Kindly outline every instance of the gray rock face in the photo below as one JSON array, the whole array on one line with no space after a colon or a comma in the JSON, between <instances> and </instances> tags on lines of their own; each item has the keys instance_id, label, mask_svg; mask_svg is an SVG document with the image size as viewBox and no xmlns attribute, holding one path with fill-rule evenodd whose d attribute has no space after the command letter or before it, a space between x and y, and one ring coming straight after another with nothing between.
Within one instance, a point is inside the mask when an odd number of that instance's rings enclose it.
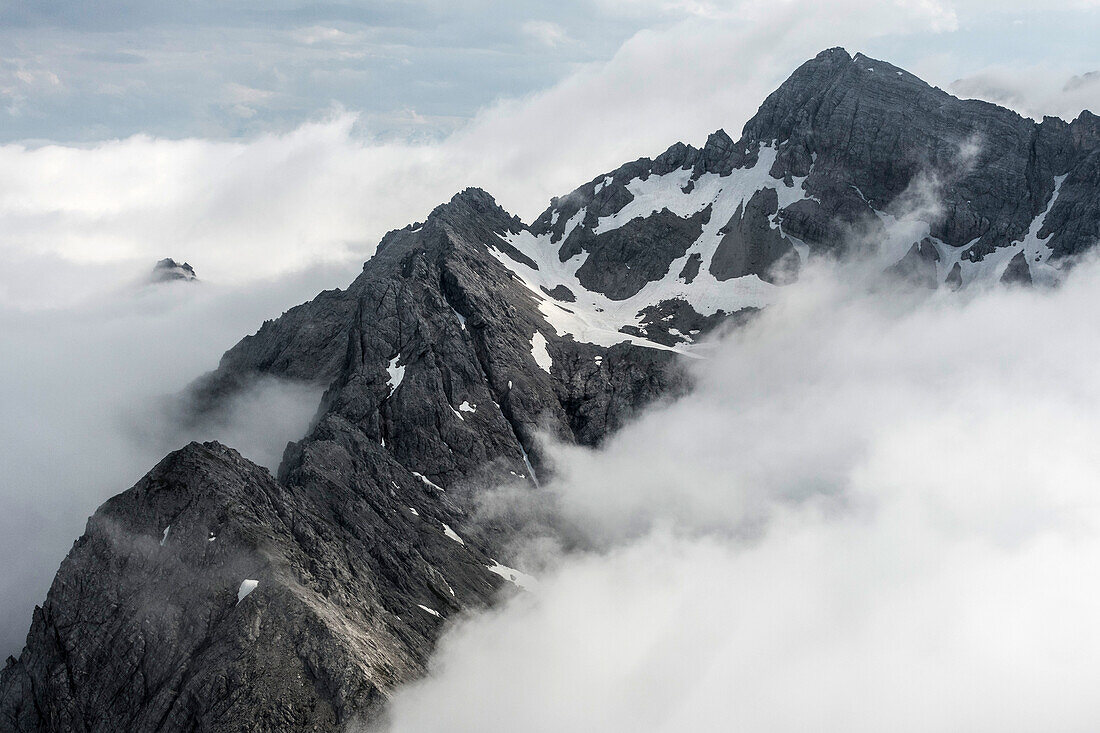
<instances>
[{"instance_id":1,"label":"gray rock face","mask_svg":"<svg viewBox=\"0 0 1100 733\"><path fill-rule=\"evenodd\" d=\"M642 318L638 327L624 327L622 332L642 337L654 342L668 346L695 341L724 325L738 326L743 324L758 311L754 308L745 308L729 314L721 309L708 316L702 316L685 300L677 298L662 301L655 305L644 308L641 313Z\"/></svg>"},{"instance_id":2,"label":"gray rock face","mask_svg":"<svg viewBox=\"0 0 1100 733\"><path fill-rule=\"evenodd\" d=\"M756 116L746 125L743 143L778 140L778 152L772 176L807 176L804 187L819 200L782 215L784 229L816 248L842 248L844 226L870 217L871 208L882 212L906 203L901 197L923 174L944 208L931 222L931 235L951 247L967 249L965 255L973 261L1023 238L1034 219L1051 203L1056 177L1066 176L1064 191L1047 220L1054 259L1091 244L1087 236L1100 222L1095 209L1080 205L1085 190L1097 191L1094 171L1098 147L1096 118L1087 112L1070 124L1050 117L1037 124L1005 109L974 100L959 100L887 63L833 48L799 68L779 90L769 96Z\"/></svg>"},{"instance_id":3,"label":"gray rock face","mask_svg":"<svg viewBox=\"0 0 1100 733\"><path fill-rule=\"evenodd\" d=\"M354 282L287 311L226 352L216 370L189 387L186 400L192 415L215 412L256 378L272 376L321 384L326 389L309 434L287 447L277 478L218 443L192 444L166 458L135 486L100 507L60 568L44 604L34 614L25 650L0 671L0 729L20 731L334 731L377 715L392 688L421 674L444 622L465 610L482 608L515 587L500 575L520 524L479 511L484 490L507 482L532 490L552 470L535 437L541 431L567 442L596 446L644 405L687 389L677 351L717 327L737 327L758 309L738 299L740 277L761 292L795 278L802 256L835 256L882 235L888 215L911 206L914 189L924 184L945 206L926 215L927 232L897 251L891 274L919 286L960 288L974 277L973 263L1006 246L1018 250L996 276L1015 283L1088 250L1100 234L1100 123L1093 115L1035 123L989 104L958 100L887 64L833 48L804 64L764 104L737 141L717 130L700 150L678 142L656 158L633 161L559 198L528 227L482 191L468 188L419 223L388 233ZM1022 242L1037 231L1041 261L1028 261Z\"/></svg>"},{"instance_id":4,"label":"gray rock face","mask_svg":"<svg viewBox=\"0 0 1100 733\"><path fill-rule=\"evenodd\" d=\"M684 255L688 248L701 234L703 225L709 221L711 210L705 209L688 218L678 217L666 208L648 217L635 219L620 227L606 233L594 234L587 229L575 230L564 246L572 246L574 251L586 251L590 253L577 272L578 279L587 289L606 294L611 300L622 300L638 293L646 283L660 278L668 273L672 262Z\"/></svg>"},{"instance_id":5,"label":"gray rock face","mask_svg":"<svg viewBox=\"0 0 1100 733\"><path fill-rule=\"evenodd\" d=\"M1055 258L1070 258L1081 254L1095 246L1100 239L1100 197L1096 196L1100 188L1100 143L1090 136L1089 141L1095 148L1067 173L1057 199L1045 220L1038 236L1045 238L1049 237L1049 245ZM1091 116L1090 122L1095 125L1097 118ZM1087 113L1083 113L1079 121L1084 118Z\"/></svg>"},{"instance_id":6,"label":"gray rock face","mask_svg":"<svg viewBox=\"0 0 1100 733\"><path fill-rule=\"evenodd\" d=\"M1024 252L1020 252L1013 256L1001 277L1000 282L1011 285L1021 285L1028 286L1032 285L1032 275Z\"/></svg>"},{"instance_id":7,"label":"gray rock face","mask_svg":"<svg viewBox=\"0 0 1100 733\"><path fill-rule=\"evenodd\" d=\"M772 227L771 219L778 211L778 198L775 188L765 188L758 191L743 205L720 231L724 235L714 254L709 267L710 272L720 281L751 275L756 275L768 282L788 282L796 279L799 259L791 243L776 229Z\"/></svg>"},{"instance_id":8,"label":"gray rock face","mask_svg":"<svg viewBox=\"0 0 1100 733\"><path fill-rule=\"evenodd\" d=\"M564 285L559 285L551 289L543 288L542 289L545 293L556 300L567 302L576 302L576 296L569 288Z\"/></svg>"},{"instance_id":9,"label":"gray rock face","mask_svg":"<svg viewBox=\"0 0 1100 733\"><path fill-rule=\"evenodd\" d=\"M945 284L951 291L957 291L962 285L961 266L957 261L952 267L945 280Z\"/></svg>"},{"instance_id":10,"label":"gray rock face","mask_svg":"<svg viewBox=\"0 0 1100 733\"><path fill-rule=\"evenodd\" d=\"M366 461L354 431L341 430L339 443L319 434L310 450L346 472L337 480L319 471L280 485L269 474L218 443L192 444L166 458L138 484L100 507L62 566L44 605L35 611L26 652L3 671L0 714L6 730L333 730L355 714L375 709L385 691L422 670L431 640L445 617L461 608L487 604L503 581L485 568L491 563L471 536L465 546L446 537L443 521L455 521L441 494L385 460ZM417 611L419 603L441 614ZM258 581L246 597L247 581ZM324 491L323 503L310 495Z\"/></svg>"},{"instance_id":11,"label":"gray rock face","mask_svg":"<svg viewBox=\"0 0 1100 733\"><path fill-rule=\"evenodd\" d=\"M940 255L934 244L927 238L912 246L906 255L897 263L889 268L887 272L902 281L914 286L934 289L938 286L937 273L937 264L940 260Z\"/></svg>"},{"instance_id":12,"label":"gray rock face","mask_svg":"<svg viewBox=\"0 0 1100 733\"><path fill-rule=\"evenodd\" d=\"M977 100L959 100L891 64L839 49L826 50L796 70L763 104L736 142L721 129L710 136L702 150L679 142L655 159L641 158L556 199L531 227L532 233L553 232L562 262L588 251L595 227L635 201L634 191L655 177L685 176L677 192L688 196L708 176L741 179L769 153L769 182L754 185L741 200L741 227L722 221L725 240L701 265L717 277L768 276L768 269L751 263L773 259L785 240L805 245L810 256L846 256L883 240L886 214L911 213L928 196L938 205L916 214L928 223L927 237L950 265L936 271L936 284L943 283L961 258L958 284L969 279L964 271L1002 247L1020 248L1033 224L1038 224L1044 262L1058 269L1100 240L1100 120L1086 110L1072 123L1048 117L1038 124L1006 109ZM587 286L605 293L635 291L639 274L657 281L666 271L657 266L631 274L631 288L624 288L615 274L589 279ZM670 264L686 283L696 278L693 260L702 258L704 236ZM630 252L625 248L599 258L600 270L625 269ZM770 187L781 191L775 212L762 193ZM899 259L925 235L897 253Z\"/></svg>"},{"instance_id":13,"label":"gray rock face","mask_svg":"<svg viewBox=\"0 0 1100 733\"><path fill-rule=\"evenodd\" d=\"M695 279L698 274L702 259L700 253L692 253L687 259L678 277L688 285Z\"/></svg>"}]
</instances>

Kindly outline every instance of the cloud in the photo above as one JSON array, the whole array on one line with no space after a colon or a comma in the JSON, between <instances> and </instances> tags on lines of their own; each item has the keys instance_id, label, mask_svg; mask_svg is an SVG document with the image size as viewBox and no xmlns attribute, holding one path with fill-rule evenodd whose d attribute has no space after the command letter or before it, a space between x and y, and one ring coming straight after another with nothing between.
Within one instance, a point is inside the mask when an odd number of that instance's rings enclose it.
<instances>
[{"instance_id":1,"label":"cloud","mask_svg":"<svg viewBox=\"0 0 1100 733\"><path fill-rule=\"evenodd\" d=\"M1100 428L1100 383L1092 367L1100 353L1100 264L1089 261L1055 291L997 288L966 294L903 295L866 287L844 270L814 269L751 325L718 342L710 358L696 365L697 390L683 400L651 410L597 450L556 447L557 479L544 489L557 497L560 514L588 549L548 558L536 591L460 623L443 638L429 677L398 692L391 711L393 733L433 730L444 720L449 731L647 730L900 731L1091 730L1098 721L1093 702L1100 634L1094 631L1100 596L1091 580L1100 569L1100 506L1094 494L1100 459L1090 444Z\"/></svg>"},{"instance_id":2,"label":"cloud","mask_svg":"<svg viewBox=\"0 0 1100 733\"><path fill-rule=\"evenodd\" d=\"M268 382L256 384L230 404L224 419L182 429L169 410L169 396L217 363L218 355L259 324L335 282L348 282L356 273L329 267L312 269L276 280L255 282L244 288L208 283L173 283L151 286L138 285L81 303L80 307L27 312L0 305L0 447L0 508L0 555L7 559L0 575L0 657L19 651L27 630L33 605L42 601L60 561L83 530L85 519L100 503L132 485L167 453L192 440L219 439L274 471L287 441L302 437L320 402L319 386Z\"/></svg>"},{"instance_id":3,"label":"cloud","mask_svg":"<svg viewBox=\"0 0 1100 733\"><path fill-rule=\"evenodd\" d=\"M543 45L553 47L569 40L565 31L559 24L548 21L532 20L524 22L521 26L521 32Z\"/></svg>"},{"instance_id":4,"label":"cloud","mask_svg":"<svg viewBox=\"0 0 1100 733\"><path fill-rule=\"evenodd\" d=\"M1003 66L994 66L955 81L950 86L950 91L958 96L978 98L1008 107L1028 117L1041 120L1044 115L1057 116L1067 120L1075 119L1083 110L1100 111L1100 72L1092 71L1070 76L1063 70L1040 66Z\"/></svg>"},{"instance_id":5,"label":"cloud","mask_svg":"<svg viewBox=\"0 0 1100 733\"><path fill-rule=\"evenodd\" d=\"M319 262L348 262L368 257L383 232L423 218L431 208L465 186L478 185L494 193L505 207L531 221L552 197L628 160L658 154L678 139L701 144L719 126L736 133L763 100L797 65L827 46L844 43L854 50L869 39L919 28L933 30L943 23L938 4L844 0L824 5L806 2L724 4L722 17L689 16L662 29L633 35L607 62L590 64L543 92L490 105L443 141L415 142L364 137L355 114L337 108L322 119L287 132L262 134L248 141L170 140L141 135L84 147L0 145L0 252L15 264L9 275L0 274L0 301L38 307L79 299L109 284L91 277L79 287L50 287L51 283L78 281L83 268L111 265L133 274L166 255L190 261L205 279L238 283L276 276ZM265 85L228 84L221 92L240 117L254 117L259 105L282 97ZM432 112L417 107L417 116L401 116L421 128ZM836 17L858 17L860 22L838 27Z\"/></svg>"}]
</instances>

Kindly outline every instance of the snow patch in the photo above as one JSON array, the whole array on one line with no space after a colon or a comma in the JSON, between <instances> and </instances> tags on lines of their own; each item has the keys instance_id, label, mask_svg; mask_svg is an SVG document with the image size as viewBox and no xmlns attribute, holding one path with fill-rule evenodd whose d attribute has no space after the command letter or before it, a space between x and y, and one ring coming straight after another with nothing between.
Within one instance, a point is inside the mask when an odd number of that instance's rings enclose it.
<instances>
[{"instance_id":1,"label":"snow patch","mask_svg":"<svg viewBox=\"0 0 1100 733\"><path fill-rule=\"evenodd\" d=\"M532 576L493 560L493 565L486 566L489 571L494 573L520 587L526 590L532 590L536 587L538 583L537 579Z\"/></svg>"},{"instance_id":2,"label":"snow patch","mask_svg":"<svg viewBox=\"0 0 1100 733\"><path fill-rule=\"evenodd\" d=\"M446 490L434 483L426 477L418 472L412 471L411 473L425 484L430 487L437 490L442 492Z\"/></svg>"},{"instance_id":3,"label":"snow patch","mask_svg":"<svg viewBox=\"0 0 1100 733\"><path fill-rule=\"evenodd\" d=\"M699 236L682 257L672 263L664 277L646 284L636 295L618 302L583 287L575 275L588 256L583 252L562 263L557 255L559 248L548 233L536 237L529 231L506 234L506 240L537 264L537 270L514 261L495 250L490 250L538 299L540 311L558 336L571 335L577 341L608 347L623 342L692 356L693 344L681 344L671 347L620 331L624 326L640 326L640 310L669 299L683 299L704 317L721 310L731 313L746 307L762 308L773 302L778 287L751 275L719 282L709 271L709 264L723 237L720 230L756 191L769 187L777 190L780 208L808 197L802 186L806 178L794 178L790 187L768 174L777 154L773 147L761 147L755 167L735 170L728 176L707 173L696 179L690 193L682 192L693 171L679 170L632 180L625 185L635 198L616 214L598 219L594 232L603 233L666 208L678 216L689 217L710 206L712 215ZM577 298L566 310L543 296L542 288L550 289L565 284ZM678 275L693 254L701 258L700 272L691 283L684 283ZM572 216L566 226L566 236L584 221L584 208Z\"/></svg>"},{"instance_id":4,"label":"snow patch","mask_svg":"<svg viewBox=\"0 0 1100 733\"><path fill-rule=\"evenodd\" d=\"M547 341L541 332L536 331L531 340L531 353L537 364L542 370L549 374L553 363L552 358L549 353L547 347Z\"/></svg>"},{"instance_id":5,"label":"snow patch","mask_svg":"<svg viewBox=\"0 0 1100 733\"><path fill-rule=\"evenodd\" d=\"M171 526L172 525L168 525L163 531L162 538L159 545L164 546L168 537Z\"/></svg>"},{"instance_id":6,"label":"snow patch","mask_svg":"<svg viewBox=\"0 0 1100 733\"><path fill-rule=\"evenodd\" d=\"M450 528L446 523L442 523L443 527L444 534L449 538L465 546L465 544L461 537Z\"/></svg>"},{"instance_id":7,"label":"snow patch","mask_svg":"<svg viewBox=\"0 0 1100 733\"><path fill-rule=\"evenodd\" d=\"M950 253L940 252L951 256L942 260L944 267L940 274L943 280L955 262L960 264L963 287L975 282L998 282L1012 258L1023 251L1034 283L1051 285L1059 282L1060 276L1058 269L1048 263L1051 251L1044 238L1037 236L1058 199L1063 184L1067 176L1063 175L1054 178L1055 186L1046 208L1035 217L1023 238L992 252L976 262L962 259L962 253L971 247L977 239ZM955 249L944 245L943 250Z\"/></svg>"},{"instance_id":8,"label":"snow patch","mask_svg":"<svg viewBox=\"0 0 1100 733\"><path fill-rule=\"evenodd\" d=\"M258 585L259 581L252 579L244 579L241 584L238 591L238 598L237 602L238 604L246 597L253 592Z\"/></svg>"},{"instance_id":9,"label":"snow patch","mask_svg":"<svg viewBox=\"0 0 1100 733\"><path fill-rule=\"evenodd\" d=\"M438 618L442 618L441 614L435 610L421 604L417 604L419 608L431 615Z\"/></svg>"},{"instance_id":10,"label":"snow patch","mask_svg":"<svg viewBox=\"0 0 1100 733\"><path fill-rule=\"evenodd\" d=\"M388 382L391 388L391 392L396 390L403 380L405 370L405 366L398 366L399 355L391 359L387 367L389 378Z\"/></svg>"},{"instance_id":11,"label":"snow patch","mask_svg":"<svg viewBox=\"0 0 1100 733\"><path fill-rule=\"evenodd\" d=\"M459 405L459 410L463 412L467 412L472 413L476 412L476 405L471 405L468 401L464 401Z\"/></svg>"}]
</instances>

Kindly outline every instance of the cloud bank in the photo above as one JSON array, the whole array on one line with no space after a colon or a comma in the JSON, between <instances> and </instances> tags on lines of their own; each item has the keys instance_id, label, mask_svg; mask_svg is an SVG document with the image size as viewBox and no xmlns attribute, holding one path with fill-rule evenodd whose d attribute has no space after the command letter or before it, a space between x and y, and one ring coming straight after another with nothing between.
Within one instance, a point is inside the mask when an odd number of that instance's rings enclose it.
<instances>
[{"instance_id":1,"label":"cloud bank","mask_svg":"<svg viewBox=\"0 0 1100 733\"><path fill-rule=\"evenodd\" d=\"M812 270L752 325L718 342L711 358L696 365L697 391L683 400L650 411L597 451L559 446L553 451L560 476L549 486L561 516L591 548L557 557L532 552L546 564L535 592L514 599L498 610L460 622L442 641L430 677L399 692L393 703L392 733L429 731L562 730L1084 731L1096 728L1100 594L1093 580L1100 571L1100 456L1091 446L1100 430L1100 382L1093 367L1100 356L1100 265L1090 261L1056 291L993 288L982 292L904 296L864 287L847 272Z\"/></svg>"},{"instance_id":2,"label":"cloud bank","mask_svg":"<svg viewBox=\"0 0 1100 733\"><path fill-rule=\"evenodd\" d=\"M141 135L82 146L9 144L0 146L0 303L19 308L66 306L141 274L163 256L191 262L202 278L231 284L275 277L320 263L346 264L367 258L383 232L423 218L433 207L466 186L482 186L527 221L535 217L551 198L629 160L658 154L678 139L700 145L719 126L735 135L765 97L799 64L827 47L841 45L928 70L933 84L946 72L948 81L975 63L952 56L948 72L908 44L895 56L896 39L945 38L964 32L974 16L988 17L989 3L835 0L831 2L741 0L717 3L610 3L601 13L632 11L664 22L631 35L608 60L583 64L545 90L491 103L448 136L430 141L364 135L358 127L370 122L354 111L339 107L289 131L261 133L247 140L167 139ZM235 80L233 103L251 103L268 98L257 87ZM1036 91L1029 108L1067 110L1062 101L1046 103ZM543 18L530 27L545 35L554 22Z\"/></svg>"},{"instance_id":3,"label":"cloud bank","mask_svg":"<svg viewBox=\"0 0 1100 733\"><path fill-rule=\"evenodd\" d=\"M206 283L172 283L138 288L83 302L79 308L29 312L0 308L0 465L0 555L7 559L0 574L0 656L19 652L28 629L31 609L44 598L56 568L98 504L132 485L166 454L191 440L217 439L240 450L243 455L274 470L287 441L302 437L320 402L319 386L270 382L256 385L230 404L226 420L182 429L171 417L169 397L201 373L214 367L221 353L265 319L277 316L288 304L307 299L333 279L351 279L347 272L324 267L274 281L233 288Z\"/></svg>"}]
</instances>

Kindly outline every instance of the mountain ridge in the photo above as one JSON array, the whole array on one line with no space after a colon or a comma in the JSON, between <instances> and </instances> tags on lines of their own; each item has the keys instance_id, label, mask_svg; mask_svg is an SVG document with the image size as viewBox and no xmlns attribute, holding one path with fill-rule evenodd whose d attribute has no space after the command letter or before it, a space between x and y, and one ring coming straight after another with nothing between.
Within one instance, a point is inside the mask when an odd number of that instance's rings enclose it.
<instances>
[{"instance_id":1,"label":"mountain ridge","mask_svg":"<svg viewBox=\"0 0 1100 733\"><path fill-rule=\"evenodd\" d=\"M846 257L858 239L875 239L882 271L920 287L966 287L978 282L1056 282L1062 269L1100 238L1100 128L1094 115L1035 123L989 103L960 101L889 64L831 48L799 67L762 105L736 141L719 129L699 148L677 142L655 158L639 158L558 197L528 226L479 188L464 189L419 222L387 233L354 282L296 306L228 349L215 370L187 388L188 410L195 415L219 411L234 393L261 376L312 382L326 389L308 433L287 447L275 477L220 443L193 443L169 455L143 479L99 508L61 566L43 606L36 608L25 650L0 670L0 720L13 730L336 730L383 715L385 698L396 686L424 674L435 641L449 620L492 605L524 575L511 567L522 521L485 511L485 489L503 485L534 492L553 469L539 436L595 447L644 407L691 388L683 364L710 330L743 322L771 302L812 257ZM929 180L941 207L927 211L913 205L909 193Z\"/></svg>"}]
</instances>

